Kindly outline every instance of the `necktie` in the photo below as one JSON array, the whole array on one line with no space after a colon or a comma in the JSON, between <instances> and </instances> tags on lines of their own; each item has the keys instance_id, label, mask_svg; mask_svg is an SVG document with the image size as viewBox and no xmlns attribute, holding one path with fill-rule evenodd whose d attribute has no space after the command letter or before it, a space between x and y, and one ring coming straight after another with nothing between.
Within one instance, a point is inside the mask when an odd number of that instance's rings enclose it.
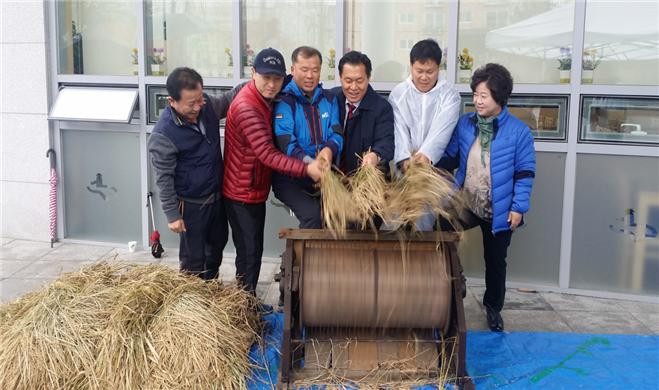
<instances>
[{"instance_id":1,"label":"necktie","mask_svg":"<svg viewBox=\"0 0 659 390\"><path fill-rule=\"evenodd\" d=\"M345 173L347 173L346 169L346 165L347 161L346 161L348 145L348 131L347 124L348 120L352 119L356 107L354 104L347 102L348 110L344 124L344 142L343 151L341 156L340 169Z\"/></svg>"}]
</instances>

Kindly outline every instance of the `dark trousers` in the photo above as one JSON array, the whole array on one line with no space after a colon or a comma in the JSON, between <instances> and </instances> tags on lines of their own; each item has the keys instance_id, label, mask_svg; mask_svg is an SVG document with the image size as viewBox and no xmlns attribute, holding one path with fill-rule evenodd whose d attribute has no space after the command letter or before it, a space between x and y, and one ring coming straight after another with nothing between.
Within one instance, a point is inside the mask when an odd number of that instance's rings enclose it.
<instances>
[{"instance_id":1,"label":"dark trousers","mask_svg":"<svg viewBox=\"0 0 659 390\"><path fill-rule=\"evenodd\" d=\"M321 209L320 196L315 194L320 192L313 187L313 182L309 179L297 179L277 173L273 173L273 179L272 186L275 197L291 209L299 221L299 228L304 229L322 229Z\"/></svg>"},{"instance_id":2,"label":"dark trousers","mask_svg":"<svg viewBox=\"0 0 659 390\"><path fill-rule=\"evenodd\" d=\"M491 221L487 221L480 218L470 211L466 210L461 212L456 221L459 229L466 230L479 226L482 232L484 249L486 290L483 299L483 305L498 311L500 311L503 307L505 296L506 266L507 250L510 244L512 233L510 230L503 231L493 234ZM453 230L452 226L445 221L440 219L440 225L442 230Z\"/></svg>"},{"instance_id":3,"label":"dark trousers","mask_svg":"<svg viewBox=\"0 0 659 390\"><path fill-rule=\"evenodd\" d=\"M228 223L221 198L213 203L200 204L181 200L180 207L186 228L185 232L180 233L180 240L179 259L181 271L198 275L202 278L208 280L217 278L222 259L222 253L228 240Z\"/></svg>"},{"instance_id":4,"label":"dark trousers","mask_svg":"<svg viewBox=\"0 0 659 390\"><path fill-rule=\"evenodd\" d=\"M236 251L236 276L245 289L255 294L255 292L259 277L263 251L264 230L266 211L266 203L249 204L224 198L227 217L232 230L232 237Z\"/></svg>"}]
</instances>

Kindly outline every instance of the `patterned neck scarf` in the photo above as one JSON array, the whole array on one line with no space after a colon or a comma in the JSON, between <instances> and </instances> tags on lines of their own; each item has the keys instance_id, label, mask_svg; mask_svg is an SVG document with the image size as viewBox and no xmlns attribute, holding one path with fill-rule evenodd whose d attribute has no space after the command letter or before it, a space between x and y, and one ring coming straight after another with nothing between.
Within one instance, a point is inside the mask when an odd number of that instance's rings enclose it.
<instances>
[{"instance_id":1,"label":"patterned neck scarf","mask_svg":"<svg viewBox=\"0 0 659 390\"><path fill-rule=\"evenodd\" d=\"M486 164L485 157L487 152L489 153L493 133L493 121L495 117L491 117L487 119L483 118L477 114L479 133L481 148L481 161L484 168Z\"/></svg>"}]
</instances>

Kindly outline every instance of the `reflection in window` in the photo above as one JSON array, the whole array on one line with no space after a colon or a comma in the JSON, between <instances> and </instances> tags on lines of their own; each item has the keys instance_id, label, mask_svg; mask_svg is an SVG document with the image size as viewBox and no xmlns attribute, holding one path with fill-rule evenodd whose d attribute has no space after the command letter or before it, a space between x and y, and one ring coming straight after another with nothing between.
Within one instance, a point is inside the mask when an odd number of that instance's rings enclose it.
<instances>
[{"instance_id":1,"label":"reflection in window","mask_svg":"<svg viewBox=\"0 0 659 390\"><path fill-rule=\"evenodd\" d=\"M433 27L434 23L434 21L433 14L425 14L425 26L428 27Z\"/></svg>"},{"instance_id":2,"label":"reflection in window","mask_svg":"<svg viewBox=\"0 0 659 390\"><path fill-rule=\"evenodd\" d=\"M510 113L525 123L530 129L535 139L560 140L564 140L566 133L568 96L524 96L516 95L509 98L508 107ZM474 112L475 110L471 95L464 94L462 97L462 113Z\"/></svg>"},{"instance_id":3,"label":"reflection in window","mask_svg":"<svg viewBox=\"0 0 659 390\"><path fill-rule=\"evenodd\" d=\"M659 85L659 25L658 21L659 9L659 1L587 1L584 43L585 50L583 58L584 64L582 75L582 83L611 84Z\"/></svg>"},{"instance_id":4,"label":"reflection in window","mask_svg":"<svg viewBox=\"0 0 659 390\"><path fill-rule=\"evenodd\" d=\"M406 78L409 74L409 51L416 42L422 39L431 38L436 39L442 49L446 49L448 33L449 0L432 2L420 1L404 2L361 0L349 0L345 2L346 20L345 47L363 52L369 56L373 66L372 81L380 81L397 82Z\"/></svg>"},{"instance_id":5,"label":"reflection in window","mask_svg":"<svg viewBox=\"0 0 659 390\"><path fill-rule=\"evenodd\" d=\"M399 22L402 24L413 24L415 21L415 15L410 13L404 13L399 15Z\"/></svg>"},{"instance_id":6,"label":"reflection in window","mask_svg":"<svg viewBox=\"0 0 659 390\"><path fill-rule=\"evenodd\" d=\"M471 0L461 0L459 4L460 12L458 51L467 48L475 60L472 71L489 62L500 63L510 70L516 83L532 83L555 84L560 83L559 60L562 48L571 48L574 25L574 0L547 0L527 1L505 0L497 1ZM460 75L458 79L468 79L468 76Z\"/></svg>"},{"instance_id":7,"label":"reflection in window","mask_svg":"<svg viewBox=\"0 0 659 390\"><path fill-rule=\"evenodd\" d=\"M497 26L496 17L496 12L494 11L492 11L487 13L487 20L486 24L488 28L494 28Z\"/></svg>"},{"instance_id":8,"label":"reflection in window","mask_svg":"<svg viewBox=\"0 0 659 390\"><path fill-rule=\"evenodd\" d=\"M165 76L173 69L180 66L188 66L194 68L204 77L213 77L232 78L233 61L235 57L231 50L232 46L232 6L230 1L194 0L179 0L177 1L148 1L146 7L147 25L146 29L147 41L147 74L158 76Z\"/></svg>"},{"instance_id":9,"label":"reflection in window","mask_svg":"<svg viewBox=\"0 0 659 390\"><path fill-rule=\"evenodd\" d=\"M409 52L412 48L415 43L413 40L409 39L410 40L401 40L400 43L400 50L406 51L405 52L406 54L409 58Z\"/></svg>"},{"instance_id":10,"label":"reflection in window","mask_svg":"<svg viewBox=\"0 0 659 390\"><path fill-rule=\"evenodd\" d=\"M58 6L59 74L117 75L137 75L137 11L135 2L73 1L58 1Z\"/></svg>"},{"instance_id":11,"label":"reflection in window","mask_svg":"<svg viewBox=\"0 0 659 390\"><path fill-rule=\"evenodd\" d=\"M336 1L324 0L310 2L303 0L288 0L284 1L264 0L248 0L241 2L242 8L241 12L246 32L241 43L241 64L243 68L243 77L251 77L251 69L255 55L261 50L268 47L273 47L282 53L286 61L287 68L290 68L292 51L297 47L304 45L314 47L322 53L323 57L321 80L333 79L338 61L335 45L336 27L336 12L335 7ZM334 60L330 61L333 52Z\"/></svg>"},{"instance_id":12,"label":"reflection in window","mask_svg":"<svg viewBox=\"0 0 659 390\"><path fill-rule=\"evenodd\" d=\"M659 144L659 99L643 98L583 96L582 100L581 123L581 134L580 139L586 141L593 141L623 143L646 143Z\"/></svg>"}]
</instances>

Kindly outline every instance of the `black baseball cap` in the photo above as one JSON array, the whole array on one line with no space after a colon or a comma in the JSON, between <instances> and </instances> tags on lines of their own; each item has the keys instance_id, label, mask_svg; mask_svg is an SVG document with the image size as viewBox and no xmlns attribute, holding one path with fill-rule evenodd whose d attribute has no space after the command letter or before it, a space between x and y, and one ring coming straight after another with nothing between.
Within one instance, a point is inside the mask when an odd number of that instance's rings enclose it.
<instances>
[{"instance_id":1,"label":"black baseball cap","mask_svg":"<svg viewBox=\"0 0 659 390\"><path fill-rule=\"evenodd\" d=\"M257 55L254 61L254 68L257 73L265 75L275 75L285 77L286 75L286 70L284 58L280 52L272 48L267 48L260 51Z\"/></svg>"}]
</instances>

